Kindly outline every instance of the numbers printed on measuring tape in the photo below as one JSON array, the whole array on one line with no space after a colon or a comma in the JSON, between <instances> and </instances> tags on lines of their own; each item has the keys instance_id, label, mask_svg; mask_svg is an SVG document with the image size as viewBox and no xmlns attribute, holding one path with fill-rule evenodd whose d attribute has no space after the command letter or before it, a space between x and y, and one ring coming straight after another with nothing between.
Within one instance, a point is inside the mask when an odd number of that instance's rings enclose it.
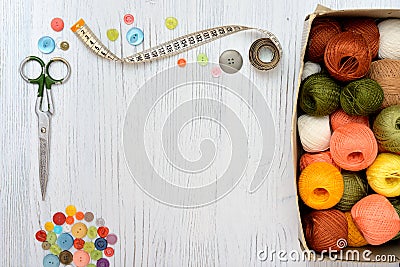
<instances>
[{"instance_id":1,"label":"numbers printed on measuring tape","mask_svg":"<svg viewBox=\"0 0 400 267\"><path fill-rule=\"evenodd\" d=\"M154 47L124 58L120 58L111 52L97 37L86 24L82 18L70 28L82 42L95 53L100 56L109 60L133 63L147 62L175 55L184 52L220 38L239 32L247 30L253 30L263 33L269 41L268 48L273 50L274 58L269 62L263 62L259 60L258 50L249 52L256 58L250 57L250 61L253 66L261 70L268 70L274 68L278 63L282 54L282 47L275 35L268 31L244 26L232 25L218 27L200 31L177 38ZM257 46L257 50L263 47L261 46ZM257 64L253 62L257 60Z\"/></svg>"}]
</instances>

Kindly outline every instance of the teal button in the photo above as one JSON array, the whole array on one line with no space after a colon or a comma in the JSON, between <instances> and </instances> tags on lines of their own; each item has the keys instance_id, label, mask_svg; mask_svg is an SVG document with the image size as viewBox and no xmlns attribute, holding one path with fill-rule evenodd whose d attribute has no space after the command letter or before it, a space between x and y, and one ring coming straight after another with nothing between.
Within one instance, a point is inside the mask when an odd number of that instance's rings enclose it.
<instances>
[{"instance_id":1,"label":"teal button","mask_svg":"<svg viewBox=\"0 0 400 267\"><path fill-rule=\"evenodd\" d=\"M134 27L127 32L126 36L128 43L134 46L140 45L143 42L144 38L144 34L142 30L138 28Z\"/></svg>"}]
</instances>

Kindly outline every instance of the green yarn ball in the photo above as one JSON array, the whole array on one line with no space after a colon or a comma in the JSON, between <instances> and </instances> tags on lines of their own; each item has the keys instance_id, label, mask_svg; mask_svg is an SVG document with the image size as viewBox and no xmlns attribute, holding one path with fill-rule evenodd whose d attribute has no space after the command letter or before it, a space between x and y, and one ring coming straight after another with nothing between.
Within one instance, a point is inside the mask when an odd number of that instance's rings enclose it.
<instances>
[{"instance_id":1,"label":"green yarn ball","mask_svg":"<svg viewBox=\"0 0 400 267\"><path fill-rule=\"evenodd\" d=\"M398 199L391 201L391 203L394 207L396 211L400 218L400 200L396 200ZM395 240L400 239L400 231L399 233L391 240Z\"/></svg>"},{"instance_id":2,"label":"green yarn ball","mask_svg":"<svg viewBox=\"0 0 400 267\"><path fill-rule=\"evenodd\" d=\"M361 173L346 171L342 171L342 175L344 183L344 192L342 198L336 206L336 208L344 212L346 211L350 211L353 206L360 200L365 197L368 193L368 184L361 174Z\"/></svg>"},{"instance_id":3,"label":"green yarn ball","mask_svg":"<svg viewBox=\"0 0 400 267\"><path fill-rule=\"evenodd\" d=\"M301 87L300 98L299 97L300 105L301 109L309 115L314 116L325 116L330 114L335 111L338 107L340 102L340 95L341 87L332 79L324 74L318 73L308 76L310 77L306 78Z\"/></svg>"},{"instance_id":4,"label":"green yarn ball","mask_svg":"<svg viewBox=\"0 0 400 267\"><path fill-rule=\"evenodd\" d=\"M400 105L391 106L386 108L380 112L375 121L373 125L373 131L379 145L383 150L395 153L400 154Z\"/></svg>"},{"instance_id":5,"label":"green yarn ball","mask_svg":"<svg viewBox=\"0 0 400 267\"><path fill-rule=\"evenodd\" d=\"M363 116L367 116L377 111L381 106L383 102L384 98L384 94L382 88L376 81L366 78L354 81L345 86L342 91L340 97L340 103L343 109L347 114L354 115Z\"/></svg>"}]
</instances>

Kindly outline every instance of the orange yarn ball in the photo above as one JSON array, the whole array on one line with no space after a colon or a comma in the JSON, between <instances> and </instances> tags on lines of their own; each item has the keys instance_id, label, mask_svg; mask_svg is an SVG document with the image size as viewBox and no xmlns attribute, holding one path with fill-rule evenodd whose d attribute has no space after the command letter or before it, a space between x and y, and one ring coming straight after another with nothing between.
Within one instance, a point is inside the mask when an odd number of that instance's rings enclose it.
<instances>
[{"instance_id":1,"label":"orange yarn ball","mask_svg":"<svg viewBox=\"0 0 400 267\"><path fill-rule=\"evenodd\" d=\"M324 152L314 153L306 153L301 156L300 161L300 169L301 171L307 167L309 165L315 162L326 162L331 164L340 170L340 167L336 165L333 160L331 155L330 151L322 151Z\"/></svg>"},{"instance_id":2,"label":"orange yarn ball","mask_svg":"<svg viewBox=\"0 0 400 267\"><path fill-rule=\"evenodd\" d=\"M322 252L324 250L340 250L343 248L338 246L338 241L343 240L347 240L348 234L348 227L346 218L343 212L333 209L328 210L320 211L314 211L304 216L303 221L305 231L306 239L310 247L314 250L318 252Z\"/></svg>"},{"instance_id":3,"label":"orange yarn ball","mask_svg":"<svg viewBox=\"0 0 400 267\"><path fill-rule=\"evenodd\" d=\"M345 214L348 224L348 246L353 247L359 247L367 245L368 243L362 235L355 224L351 216L351 212L345 212Z\"/></svg>"},{"instance_id":4,"label":"orange yarn ball","mask_svg":"<svg viewBox=\"0 0 400 267\"><path fill-rule=\"evenodd\" d=\"M338 109L330 115L331 125L332 130L335 131L336 129L349 123L359 123L364 125L368 127L370 126L369 122L369 118L366 116L361 116L351 115L347 114L344 110L340 109Z\"/></svg>"},{"instance_id":5,"label":"orange yarn ball","mask_svg":"<svg viewBox=\"0 0 400 267\"><path fill-rule=\"evenodd\" d=\"M326 46L324 57L325 66L332 77L340 81L347 82L361 78L367 74L372 60L368 44L362 35L350 31L348 32L344 32L336 35L330 40Z\"/></svg>"},{"instance_id":6,"label":"orange yarn ball","mask_svg":"<svg viewBox=\"0 0 400 267\"><path fill-rule=\"evenodd\" d=\"M357 123L349 123L335 130L330 141L330 149L333 159L337 165L346 170L354 171L358 171L366 168L372 164L377 156L378 150L377 142L371 129L364 125Z\"/></svg>"},{"instance_id":7,"label":"orange yarn ball","mask_svg":"<svg viewBox=\"0 0 400 267\"><path fill-rule=\"evenodd\" d=\"M317 210L328 209L334 206L339 202L343 195L344 189L344 185L343 178L339 170L331 164L324 162L315 162L305 168L300 175L298 183L299 195L306 205Z\"/></svg>"},{"instance_id":8,"label":"orange yarn ball","mask_svg":"<svg viewBox=\"0 0 400 267\"><path fill-rule=\"evenodd\" d=\"M351 213L354 222L368 243L372 245L380 245L392 239L400 230L400 219L395 209L385 196L377 194L372 194L362 199L353 206Z\"/></svg>"},{"instance_id":9,"label":"orange yarn ball","mask_svg":"<svg viewBox=\"0 0 400 267\"><path fill-rule=\"evenodd\" d=\"M342 31L339 23L335 20L330 18L324 18L322 19L316 19L313 23L309 36L308 46L306 52L307 59L313 62L323 62L324 58L324 54L326 46L330 39Z\"/></svg>"}]
</instances>

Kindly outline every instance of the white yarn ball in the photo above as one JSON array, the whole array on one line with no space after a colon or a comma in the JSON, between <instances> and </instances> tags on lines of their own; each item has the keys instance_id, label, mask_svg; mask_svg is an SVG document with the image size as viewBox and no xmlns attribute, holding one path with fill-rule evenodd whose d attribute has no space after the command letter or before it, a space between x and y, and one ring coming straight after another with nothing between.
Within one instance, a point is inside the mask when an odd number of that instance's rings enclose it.
<instances>
[{"instance_id":1,"label":"white yarn ball","mask_svg":"<svg viewBox=\"0 0 400 267\"><path fill-rule=\"evenodd\" d=\"M381 22L377 25L379 29L380 36L379 49L378 54L380 58L396 59L400 59L400 19L389 19Z\"/></svg>"},{"instance_id":2,"label":"white yarn ball","mask_svg":"<svg viewBox=\"0 0 400 267\"><path fill-rule=\"evenodd\" d=\"M321 72L321 66L318 64L310 61L306 61L304 65L302 75L301 81L302 79L302 81L311 75L317 73Z\"/></svg>"},{"instance_id":3,"label":"white yarn ball","mask_svg":"<svg viewBox=\"0 0 400 267\"><path fill-rule=\"evenodd\" d=\"M301 115L298 119L298 129L301 142L304 150L308 152L320 152L329 149L331 134L329 116L324 116L318 117L305 114L306 115Z\"/></svg>"}]
</instances>

